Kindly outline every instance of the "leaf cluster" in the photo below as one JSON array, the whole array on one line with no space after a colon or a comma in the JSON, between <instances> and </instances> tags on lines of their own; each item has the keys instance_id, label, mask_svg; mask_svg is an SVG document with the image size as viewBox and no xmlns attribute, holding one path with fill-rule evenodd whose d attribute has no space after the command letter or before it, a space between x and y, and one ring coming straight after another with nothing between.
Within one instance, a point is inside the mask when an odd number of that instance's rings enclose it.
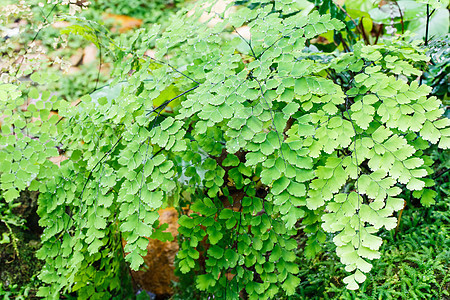
<instances>
[{"instance_id":1,"label":"leaf cluster","mask_svg":"<svg viewBox=\"0 0 450 300\"><path fill-rule=\"evenodd\" d=\"M20 186L39 190L40 225L45 228L38 257L46 262L39 278L48 285L40 289L38 296L57 298L61 292L76 292L80 299L111 298L120 294L122 257L137 271L143 265L149 237L165 241L173 238L158 221L158 210L170 204L185 204L179 223L180 250L177 257L177 270L185 274L195 274L195 287L205 296L235 299L242 295L251 299L270 299L280 294L294 295L302 277L296 255L298 230L306 234L305 256L314 257L326 241L334 243L337 256L348 274L343 280L347 289L355 290L364 285L383 244L380 230L391 230L397 226L396 213L405 207L405 189L425 205L432 205L436 196L432 157L427 151L432 143L443 149L450 148L449 122L438 98L429 96L431 88L417 82L421 72L415 67L429 60L417 43L406 43L401 38L385 41L383 45L365 45L361 42L354 43L352 52L322 54L307 46L322 33L344 29L344 23L323 11L302 15L295 1L253 1L231 13L215 14L213 4L206 1L188 14L181 10L163 33L157 27L140 31L127 41L118 42L112 38L98 39L99 30L89 22L68 27L67 33L82 35L100 46L103 41L117 60L113 80L107 88L82 97L78 105L72 106L32 87L25 92L38 103L22 113L14 113L24 100L22 90L11 84L0 85L0 96L8 116L2 125L2 169L8 161L14 162L2 171L2 191L9 202L16 197ZM57 145L68 159L56 167L46 159L55 155ZM30 77L35 83L43 83L48 77L36 72ZM151 44L157 45L153 57L142 55ZM245 39L240 32L243 25L249 29L250 39ZM205 11L216 20L202 22ZM58 117L48 118L51 110L58 110Z\"/></svg>"}]
</instances>

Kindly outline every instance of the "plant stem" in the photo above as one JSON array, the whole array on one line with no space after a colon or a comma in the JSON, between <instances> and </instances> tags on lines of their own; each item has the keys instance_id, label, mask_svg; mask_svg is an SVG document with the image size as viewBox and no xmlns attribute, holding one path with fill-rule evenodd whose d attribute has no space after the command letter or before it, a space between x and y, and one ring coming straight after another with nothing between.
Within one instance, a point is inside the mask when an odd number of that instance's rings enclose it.
<instances>
[{"instance_id":1,"label":"plant stem","mask_svg":"<svg viewBox=\"0 0 450 300\"><path fill-rule=\"evenodd\" d=\"M426 23L425 40L425 46L429 45L428 44L428 37L429 25L430 17L429 8L429 4L427 4L427 18Z\"/></svg>"},{"instance_id":2,"label":"plant stem","mask_svg":"<svg viewBox=\"0 0 450 300\"><path fill-rule=\"evenodd\" d=\"M396 240L398 233L400 228L399 228L402 215L403 212L406 206L406 200L404 203L404 207L399 211L397 219L398 219L396 229L395 227L394 240ZM410 193L410 199L412 194L413 193Z\"/></svg>"},{"instance_id":3,"label":"plant stem","mask_svg":"<svg viewBox=\"0 0 450 300\"><path fill-rule=\"evenodd\" d=\"M6 226L10 233L11 237L11 242L16 253L18 258L20 259L20 253L18 249L17 243L18 239L15 235L11 228L7 222L3 220L1 220Z\"/></svg>"}]
</instances>

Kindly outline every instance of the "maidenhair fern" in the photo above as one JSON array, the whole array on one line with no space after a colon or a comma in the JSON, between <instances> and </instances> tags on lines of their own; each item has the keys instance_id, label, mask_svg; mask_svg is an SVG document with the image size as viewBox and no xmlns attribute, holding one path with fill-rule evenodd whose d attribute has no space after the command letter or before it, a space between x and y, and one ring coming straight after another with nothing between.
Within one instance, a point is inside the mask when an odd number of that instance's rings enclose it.
<instances>
[{"instance_id":1,"label":"maidenhair fern","mask_svg":"<svg viewBox=\"0 0 450 300\"><path fill-rule=\"evenodd\" d=\"M57 144L53 138L57 133L58 116L51 111L58 109L62 102L48 91L39 92L27 82L19 83L0 82L0 112L2 116L1 125L0 148L1 196L10 204L27 188L34 190L38 188L40 180L44 180L56 172L58 167L48 159L59 155ZM49 82L53 80L54 76L37 72L31 75L32 82L39 82L43 80Z\"/></svg>"},{"instance_id":2,"label":"maidenhair fern","mask_svg":"<svg viewBox=\"0 0 450 300\"><path fill-rule=\"evenodd\" d=\"M427 97L431 89L415 80L420 73L415 66L428 60L421 50L400 40L387 41L381 46L355 45L353 53L327 54L304 51L310 40L325 32L342 28L342 22L314 12L305 17L298 15L295 1L259 1L228 15L212 14L217 19L213 27L198 21L206 6L187 16L182 11L161 36L154 31L132 43L144 48L149 41L156 40L155 58L135 56L125 44L117 46L122 59L116 81L126 79L118 97L85 96L77 107L61 107L59 113L64 119L59 126L59 141L69 157L50 181L40 187L39 212L44 230L39 256L47 261L40 278L48 284L39 295L58 297L60 290L77 291L80 298L98 299L112 296L120 284L118 272L123 238L126 260L135 271L142 265L149 237L165 240L171 238L158 223L158 210L181 199L189 204L189 212L180 217L178 267L182 273L195 272L197 289L222 299L236 299L243 290L250 299L270 299L281 291L292 294L299 283L295 258L297 224L302 223L309 238L306 252L313 256L326 239L326 233L332 233L337 253L349 274L344 280L349 289L357 289L371 269L370 260L378 258L382 239L375 234L383 227L389 230L396 226L395 212L403 208L402 189L416 191L424 197L431 197L430 160L422 154L431 142L449 149L449 122L435 97ZM175 100L181 100L174 113L168 114L163 110ZM250 28L250 39L246 40L238 31L243 24Z\"/></svg>"}]
</instances>

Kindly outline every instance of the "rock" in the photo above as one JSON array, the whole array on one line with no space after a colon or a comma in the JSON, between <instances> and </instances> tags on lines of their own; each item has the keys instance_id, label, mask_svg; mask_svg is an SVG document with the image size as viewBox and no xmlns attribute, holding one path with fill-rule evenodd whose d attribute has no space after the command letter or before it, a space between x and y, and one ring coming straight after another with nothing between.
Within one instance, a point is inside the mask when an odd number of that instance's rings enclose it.
<instances>
[{"instance_id":1,"label":"rock","mask_svg":"<svg viewBox=\"0 0 450 300\"><path fill-rule=\"evenodd\" d=\"M92 45L89 45L85 48L83 53L82 64L86 65L95 61L97 56L97 52L98 52L97 48L94 44L90 44Z\"/></svg>"},{"instance_id":2,"label":"rock","mask_svg":"<svg viewBox=\"0 0 450 300\"><path fill-rule=\"evenodd\" d=\"M75 52L69 59L70 64L74 67L78 67L82 62L84 54L84 49L78 48ZM95 58L94 59L95 61Z\"/></svg>"},{"instance_id":3,"label":"rock","mask_svg":"<svg viewBox=\"0 0 450 300\"><path fill-rule=\"evenodd\" d=\"M148 266L142 271L132 271L132 276L136 285L137 283L142 290L149 291L159 296L173 294L172 285L172 281L177 281L177 278L174 274L174 260L179 248L176 237L178 233L178 213L176 209L172 208L167 208L159 211L160 216L159 218L160 224L166 223L170 224L166 231L171 233L176 238L172 241L162 242L158 240L150 239L147 248L148 253L144 258L145 265Z\"/></svg>"}]
</instances>

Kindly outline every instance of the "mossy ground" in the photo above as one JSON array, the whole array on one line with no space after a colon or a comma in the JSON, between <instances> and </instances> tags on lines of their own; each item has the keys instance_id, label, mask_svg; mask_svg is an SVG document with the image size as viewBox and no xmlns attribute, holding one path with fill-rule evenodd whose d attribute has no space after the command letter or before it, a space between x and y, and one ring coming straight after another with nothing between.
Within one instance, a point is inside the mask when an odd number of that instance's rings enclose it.
<instances>
[{"instance_id":1,"label":"mossy ground","mask_svg":"<svg viewBox=\"0 0 450 300\"><path fill-rule=\"evenodd\" d=\"M37 195L34 193L24 192L18 201L19 205L12 210L13 214L22 218L25 222L23 227L10 225L14 237L10 234L10 243L0 244L0 295L6 299L10 297L17 299L21 297L28 299L32 299L39 283L36 276L42 268L43 262L36 258L35 253L40 247L40 235L42 230L37 223L38 217L36 213L36 201ZM5 223L0 222L0 235L9 230Z\"/></svg>"}]
</instances>

